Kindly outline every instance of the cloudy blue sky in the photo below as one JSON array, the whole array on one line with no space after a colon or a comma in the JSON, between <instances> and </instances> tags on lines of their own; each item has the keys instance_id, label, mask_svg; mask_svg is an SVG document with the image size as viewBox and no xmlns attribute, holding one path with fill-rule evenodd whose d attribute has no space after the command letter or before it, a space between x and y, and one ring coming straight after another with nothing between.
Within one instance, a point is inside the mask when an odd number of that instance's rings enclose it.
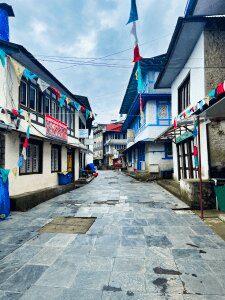
<instances>
[{"instance_id":1,"label":"cloudy blue sky","mask_svg":"<svg viewBox=\"0 0 225 300\"><path fill-rule=\"evenodd\" d=\"M132 70L133 38L130 34L131 25L125 26L129 16L130 0L20 0L11 0L6 2L13 6L16 18L10 18L10 25L11 41L22 45L38 58L52 73L74 93L88 96L93 111L98 114L97 122L107 122L118 117L119 110L126 88ZM137 27L140 44L145 43L139 48L143 57L149 57L162 54L166 51L178 17L183 15L187 0L137 0L139 19ZM107 55L128 49L128 50L112 56ZM54 61L60 59L60 63ZM46 60L55 60L50 62ZM98 59L107 56L103 59Z\"/></svg>"}]
</instances>

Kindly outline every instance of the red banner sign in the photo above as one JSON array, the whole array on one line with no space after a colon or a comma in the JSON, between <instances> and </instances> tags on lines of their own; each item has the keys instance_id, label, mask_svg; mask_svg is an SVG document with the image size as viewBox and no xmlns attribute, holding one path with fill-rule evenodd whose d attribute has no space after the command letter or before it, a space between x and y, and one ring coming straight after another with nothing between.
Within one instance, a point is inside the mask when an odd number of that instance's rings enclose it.
<instances>
[{"instance_id":1,"label":"red banner sign","mask_svg":"<svg viewBox=\"0 0 225 300\"><path fill-rule=\"evenodd\" d=\"M46 132L46 136L57 139L63 140L67 140L68 136L67 131L67 124L64 123L59 120L56 119L51 116L46 114L45 120Z\"/></svg>"}]
</instances>

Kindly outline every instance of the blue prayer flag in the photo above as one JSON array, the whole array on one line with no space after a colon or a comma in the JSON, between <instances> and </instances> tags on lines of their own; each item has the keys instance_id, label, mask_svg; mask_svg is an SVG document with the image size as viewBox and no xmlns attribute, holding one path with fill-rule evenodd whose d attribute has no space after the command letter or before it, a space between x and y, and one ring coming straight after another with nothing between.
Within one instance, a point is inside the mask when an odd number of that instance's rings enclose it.
<instances>
[{"instance_id":1,"label":"blue prayer flag","mask_svg":"<svg viewBox=\"0 0 225 300\"><path fill-rule=\"evenodd\" d=\"M2 64L3 67L5 67L5 61L6 53L2 50L0 48L0 60Z\"/></svg>"},{"instance_id":2,"label":"blue prayer flag","mask_svg":"<svg viewBox=\"0 0 225 300\"><path fill-rule=\"evenodd\" d=\"M23 75L25 76L27 80L35 79L39 77L38 76L32 73L32 72L25 68L24 71Z\"/></svg>"},{"instance_id":3,"label":"blue prayer flag","mask_svg":"<svg viewBox=\"0 0 225 300\"><path fill-rule=\"evenodd\" d=\"M73 103L77 111L79 111L81 107L82 106L75 101L73 101Z\"/></svg>"},{"instance_id":4,"label":"blue prayer flag","mask_svg":"<svg viewBox=\"0 0 225 300\"><path fill-rule=\"evenodd\" d=\"M66 95L62 94L61 95L61 96L59 100L60 104L60 105L58 106L63 107L66 99Z\"/></svg>"},{"instance_id":5,"label":"blue prayer flag","mask_svg":"<svg viewBox=\"0 0 225 300\"><path fill-rule=\"evenodd\" d=\"M214 89L210 91L208 95L208 96L213 97L217 96L216 95L216 89Z\"/></svg>"},{"instance_id":6,"label":"blue prayer flag","mask_svg":"<svg viewBox=\"0 0 225 300\"><path fill-rule=\"evenodd\" d=\"M21 168L23 167L23 161L24 163L23 155L20 155L18 162L18 167Z\"/></svg>"},{"instance_id":7,"label":"blue prayer flag","mask_svg":"<svg viewBox=\"0 0 225 300\"><path fill-rule=\"evenodd\" d=\"M127 23L128 24L130 23L138 20L138 14L137 9L136 0L131 0L131 6L130 15L129 19Z\"/></svg>"},{"instance_id":8,"label":"blue prayer flag","mask_svg":"<svg viewBox=\"0 0 225 300\"><path fill-rule=\"evenodd\" d=\"M138 63L138 71L137 69L138 75L138 93L142 93L144 90L144 85L141 69L139 61Z\"/></svg>"},{"instance_id":9,"label":"blue prayer flag","mask_svg":"<svg viewBox=\"0 0 225 300\"><path fill-rule=\"evenodd\" d=\"M86 111L86 120L89 118L90 112L87 108Z\"/></svg>"}]
</instances>

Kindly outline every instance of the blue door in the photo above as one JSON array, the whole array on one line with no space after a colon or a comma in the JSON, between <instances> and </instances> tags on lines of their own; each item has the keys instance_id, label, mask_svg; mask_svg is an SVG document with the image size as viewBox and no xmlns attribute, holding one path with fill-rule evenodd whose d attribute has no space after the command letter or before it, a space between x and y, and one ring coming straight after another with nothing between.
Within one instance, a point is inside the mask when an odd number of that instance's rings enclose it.
<instances>
[{"instance_id":1,"label":"blue door","mask_svg":"<svg viewBox=\"0 0 225 300\"><path fill-rule=\"evenodd\" d=\"M138 170L141 170L141 161L145 161L145 144L140 144L138 148Z\"/></svg>"}]
</instances>

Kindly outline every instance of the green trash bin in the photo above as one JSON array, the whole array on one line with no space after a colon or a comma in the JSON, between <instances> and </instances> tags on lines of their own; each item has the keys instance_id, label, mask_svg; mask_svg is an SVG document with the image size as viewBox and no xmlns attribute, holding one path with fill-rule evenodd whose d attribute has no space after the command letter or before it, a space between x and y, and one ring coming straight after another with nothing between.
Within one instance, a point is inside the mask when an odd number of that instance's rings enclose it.
<instances>
[{"instance_id":1,"label":"green trash bin","mask_svg":"<svg viewBox=\"0 0 225 300\"><path fill-rule=\"evenodd\" d=\"M217 186L213 187L215 188L216 197L217 197L218 206L220 210L221 211L225 211L225 185L223 186Z\"/></svg>"}]
</instances>

